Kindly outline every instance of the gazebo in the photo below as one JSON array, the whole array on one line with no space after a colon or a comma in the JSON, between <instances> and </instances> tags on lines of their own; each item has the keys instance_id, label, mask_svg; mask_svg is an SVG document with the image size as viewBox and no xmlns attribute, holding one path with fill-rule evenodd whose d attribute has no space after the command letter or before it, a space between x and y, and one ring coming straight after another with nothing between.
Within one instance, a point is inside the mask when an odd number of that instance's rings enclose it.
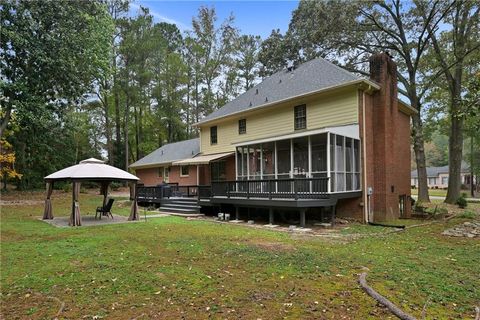
<instances>
[{"instance_id":1,"label":"gazebo","mask_svg":"<svg viewBox=\"0 0 480 320\"><path fill-rule=\"evenodd\" d=\"M72 209L69 222L69 226L81 226L81 220L79 202L80 185L82 181L88 180L100 183L100 190L103 197L103 205L105 206L108 194L109 184L114 181L128 181L130 189L130 199L132 202L131 211L128 220L139 220L137 200L137 184L139 178L125 171L106 164L101 160L91 158L79 162L79 164L65 168L49 175L44 178L46 182L46 194L45 207L43 219L53 219L51 199L53 187L55 181L71 181L73 186L72 191Z\"/></svg>"}]
</instances>

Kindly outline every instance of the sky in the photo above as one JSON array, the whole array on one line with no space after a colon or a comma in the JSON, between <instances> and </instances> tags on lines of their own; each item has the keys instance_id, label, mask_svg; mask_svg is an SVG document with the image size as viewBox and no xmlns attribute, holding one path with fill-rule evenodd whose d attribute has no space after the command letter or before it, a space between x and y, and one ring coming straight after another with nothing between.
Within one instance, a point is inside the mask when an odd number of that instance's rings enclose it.
<instances>
[{"instance_id":1,"label":"sky","mask_svg":"<svg viewBox=\"0 0 480 320\"><path fill-rule=\"evenodd\" d=\"M235 24L240 30L242 34L260 35L264 39L268 37L273 29L279 29L283 33L288 29L288 25L290 21L292 12L298 5L298 1L199 1L167 1L137 0L131 6L132 15L137 11L141 5L149 9L156 22L162 22L175 23L180 30L185 31L190 30L192 18L198 14L198 8L202 6L215 7L217 14L219 24L232 13L235 17Z\"/></svg>"}]
</instances>

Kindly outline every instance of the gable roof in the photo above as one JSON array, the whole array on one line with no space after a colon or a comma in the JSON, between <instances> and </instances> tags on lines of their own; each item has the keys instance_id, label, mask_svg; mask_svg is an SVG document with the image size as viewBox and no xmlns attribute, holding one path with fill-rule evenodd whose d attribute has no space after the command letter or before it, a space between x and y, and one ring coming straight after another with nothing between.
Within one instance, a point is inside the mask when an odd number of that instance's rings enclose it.
<instances>
[{"instance_id":1,"label":"gable roof","mask_svg":"<svg viewBox=\"0 0 480 320\"><path fill-rule=\"evenodd\" d=\"M447 164L446 166L436 167L427 167L426 169L427 173L427 177L438 177L438 175L444 173L448 174L449 172L449 167ZM466 162L462 161L461 168L461 172L464 173L468 173L469 171L469 166ZM413 170L412 172L411 170L411 178L417 178L418 174L417 170Z\"/></svg>"},{"instance_id":2,"label":"gable roof","mask_svg":"<svg viewBox=\"0 0 480 320\"><path fill-rule=\"evenodd\" d=\"M379 88L377 84L369 80L361 78L350 72L322 58L316 58L300 65L291 71L284 69L266 78L260 83L247 91L217 110L208 115L196 124L200 124L241 112L269 105L273 103L298 96L306 95L323 89L327 89L351 83L367 82L373 86Z\"/></svg>"},{"instance_id":3,"label":"gable roof","mask_svg":"<svg viewBox=\"0 0 480 320\"><path fill-rule=\"evenodd\" d=\"M135 162L128 167L132 168L136 168L147 167L155 165L166 164L176 161L191 158L198 154L200 149L200 145L199 138L193 138L195 139L186 140L173 143L167 144L161 147L144 157Z\"/></svg>"}]
</instances>

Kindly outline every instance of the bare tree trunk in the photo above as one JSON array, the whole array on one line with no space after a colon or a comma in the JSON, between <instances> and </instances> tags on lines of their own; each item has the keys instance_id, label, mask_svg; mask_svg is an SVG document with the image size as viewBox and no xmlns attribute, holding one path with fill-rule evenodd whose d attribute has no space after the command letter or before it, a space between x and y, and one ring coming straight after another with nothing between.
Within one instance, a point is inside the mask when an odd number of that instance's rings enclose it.
<instances>
[{"instance_id":1,"label":"bare tree trunk","mask_svg":"<svg viewBox=\"0 0 480 320\"><path fill-rule=\"evenodd\" d=\"M134 109L134 116L135 134L135 142L136 146L135 147L136 153L136 157L134 157L134 159L135 161L139 159L138 157L139 153L139 130L138 119L137 108L135 104Z\"/></svg>"},{"instance_id":2,"label":"bare tree trunk","mask_svg":"<svg viewBox=\"0 0 480 320\"><path fill-rule=\"evenodd\" d=\"M129 101L129 96L127 92L126 99L125 117L124 126L124 132L125 152L125 170L128 171L129 163L129 147L128 134L129 114L129 108L130 110Z\"/></svg>"},{"instance_id":3,"label":"bare tree trunk","mask_svg":"<svg viewBox=\"0 0 480 320\"><path fill-rule=\"evenodd\" d=\"M428 191L427 175L426 168L426 159L425 155L423 133L423 129L421 121L420 113L412 116L413 132L413 144L417 168L418 178L418 202L430 202Z\"/></svg>"},{"instance_id":4,"label":"bare tree trunk","mask_svg":"<svg viewBox=\"0 0 480 320\"><path fill-rule=\"evenodd\" d=\"M451 124L449 142L449 174L447 195L445 201L447 203L454 204L460 196L461 186L461 168L463 152L463 133L464 121L463 117L458 115L459 99L454 98L452 102L452 109L450 117L451 119ZM461 82L458 80L456 86ZM459 97L461 92L457 91Z\"/></svg>"},{"instance_id":5,"label":"bare tree trunk","mask_svg":"<svg viewBox=\"0 0 480 320\"><path fill-rule=\"evenodd\" d=\"M460 114L462 110L461 98L463 71L463 59L458 59L458 62L455 68L454 77L449 79L454 81L449 88L453 88L451 103L451 113L450 111L451 124L449 142L449 177L447 195L445 201L447 203L454 204L460 196L461 186L461 167L463 156L463 142L464 120L464 116ZM463 52L463 39L460 38L457 43Z\"/></svg>"}]
</instances>

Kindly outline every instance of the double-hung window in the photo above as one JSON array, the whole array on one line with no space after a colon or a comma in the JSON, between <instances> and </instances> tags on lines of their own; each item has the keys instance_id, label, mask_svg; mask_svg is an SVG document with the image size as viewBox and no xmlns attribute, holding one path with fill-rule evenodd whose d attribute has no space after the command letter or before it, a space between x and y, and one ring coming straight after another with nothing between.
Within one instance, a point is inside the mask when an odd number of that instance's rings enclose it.
<instances>
[{"instance_id":1,"label":"double-hung window","mask_svg":"<svg viewBox=\"0 0 480 320\"><path fill-rule=\"evenodd\" d=\"M238 130L239 134L246 134L246 119L240 119L238 122Z\"/></svg>"},{"instance_id":2,"label":"double-hung window","mask_svg":"<svg viewBox=\"0 0 480 320\"><path fill-rule=\"evenodd\" d=\"M210 127L210 135L211 145L213 145L217 144L217 126L212 126L214 127Z\"/></svg>"},{"instance_id":3,"label":"double-hung window","mask_svg":"<svg viewBox=\"0 0 480 320\"><path fill-rule=\"evenodd\" d=\"M183 166L181 166L181 175L182 177L186 177L189 176L189 166L187 165Z\"/></svg>"},{"instance_id":4,"label":"double-hung window","mask_svg":"<svg viewBox=\"0 0 480 320\"><path fill-rule=\"evenodd\" d=\"M306 105L300 105L294 107L294 129L297 130L306 129Z\"/></svg>"}]
</instances>

